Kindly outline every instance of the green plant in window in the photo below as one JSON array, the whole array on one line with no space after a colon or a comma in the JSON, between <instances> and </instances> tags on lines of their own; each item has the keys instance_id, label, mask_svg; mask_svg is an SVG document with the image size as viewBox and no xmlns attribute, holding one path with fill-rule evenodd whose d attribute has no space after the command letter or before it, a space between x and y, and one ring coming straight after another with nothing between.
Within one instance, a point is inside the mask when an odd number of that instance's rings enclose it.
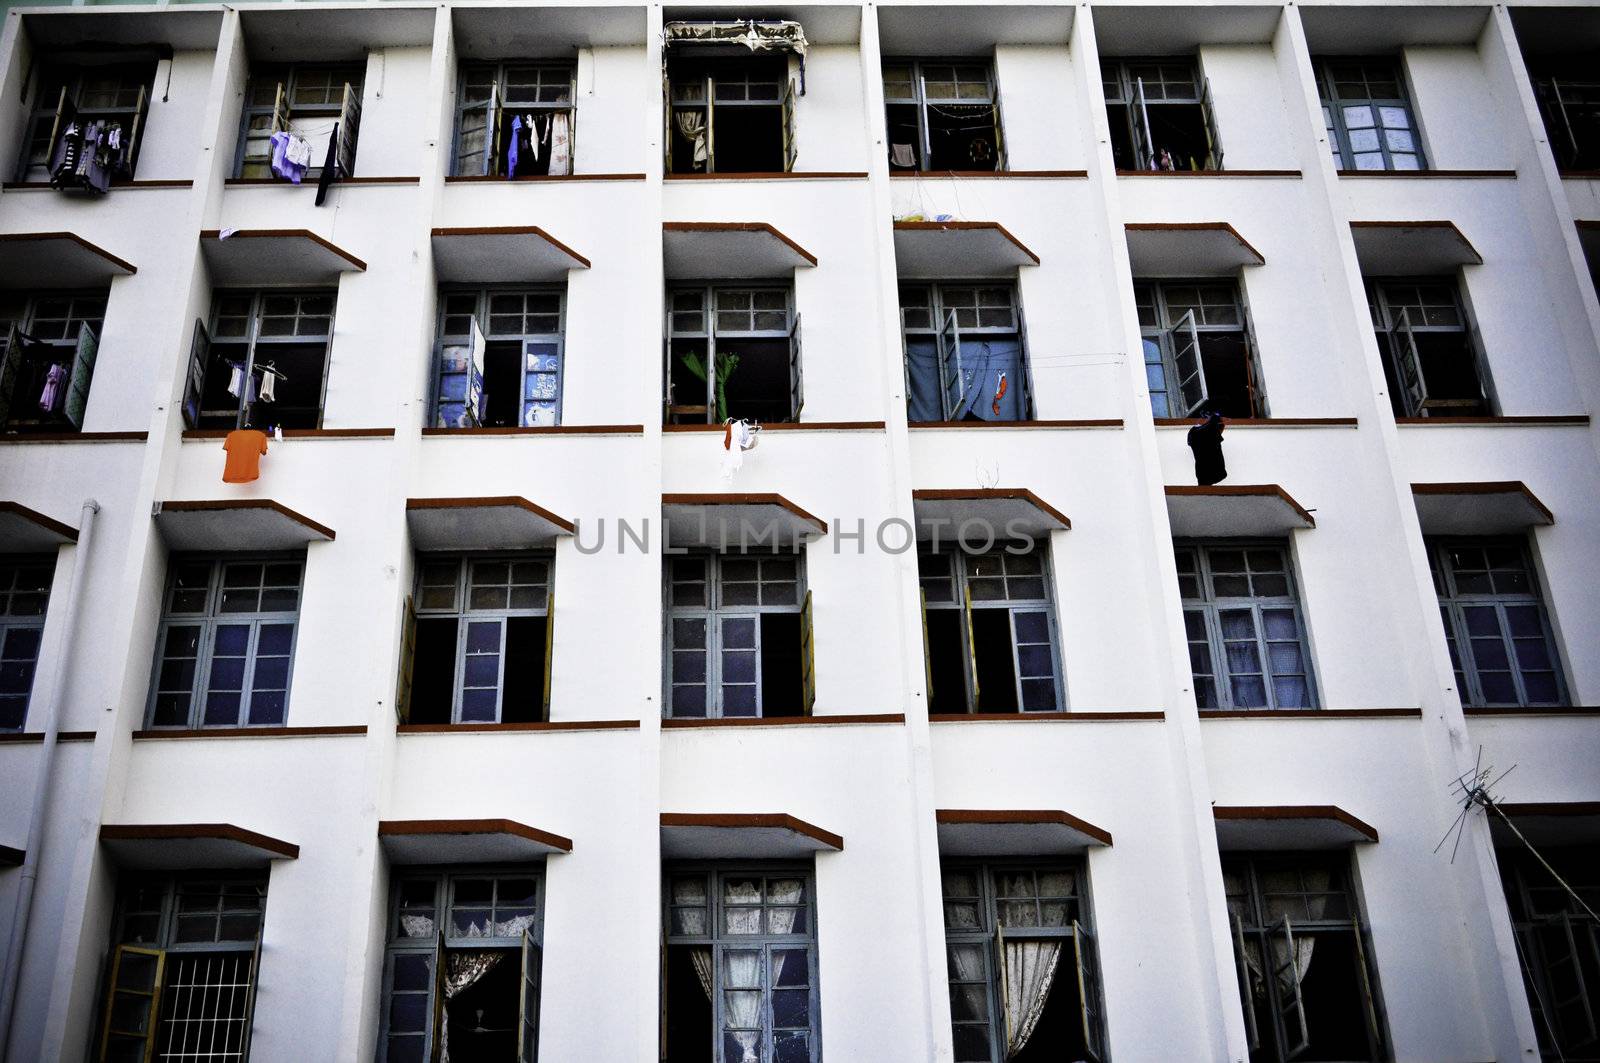
<instances>
[{"instance_id":1,"label":"green plant in window","mask_svg":"<svg viewBox=\"0 0 1600 1063\"><path fill-rule=\"evenodd\" d=\"M739 356L734 354L717 354L715 361L716 378L715 387L716 420L720 424L728 419L726 389L727 383L739 363ZM707 379L705 360L699 352L691 352L682 356L681 362L691 374L703 382Z\"/></svg>"}]
</instances>

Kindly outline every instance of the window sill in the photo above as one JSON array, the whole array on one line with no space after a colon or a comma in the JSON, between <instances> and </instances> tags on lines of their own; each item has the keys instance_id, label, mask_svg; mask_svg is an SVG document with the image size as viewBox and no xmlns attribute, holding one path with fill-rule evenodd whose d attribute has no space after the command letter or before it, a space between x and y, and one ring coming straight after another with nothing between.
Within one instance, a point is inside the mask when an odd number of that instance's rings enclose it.
<instances>
[{"instance_id":1,"label":"window sill","mask_svg":"<svg viewBox=\"0 0 1600 1063\"><path fill-rule=\"evenodd\" d=\"M1476 707L1468 706L1463 709L1464 715L1471 717L1553 717L1588 718L1600 716L1600 707L1592 706L1547 706L1525 707Z\"/></svg>"},{"instance_id":2,"label":"window sill","mask_svg":"<svg viewBox=\"0 0 1600 1063\"><path fill-rule=\"evenodd\" d=\"M1557 175L1564 180L1570 179L1573 180L1600 180L1600 170L1560 170Z\"/></svg>"},{"instance_id":3,"label":"window sill","mask_svg":"<svg viewBox=\"0 0 1600 1063\"><path fill-rule=\"evenodd\" d=\"M1514 179L1518 176L1516 170L1470 170L1466 169L1454 170L1437 169L1427 170L1358 170L1338 169L1337 174L1340 178L1353 177L1361 178L1454 179Z\"/></svg>"},{"instance_id":4,"label":"window sill","mask_svg":"<svg viewBox=\"0 0 1600 1063\"><path fill-rule=\"evenodd\" d=\"M368 728L364 725L344 726L271 726L217 727L197 729L147 729L133 731L132 738L136 741L172 739L181 740L243 738L279 738L357 736L366 735Z\"/></svg>"},{"instance_id":5,"label":"window sill","mask_svg":"<svg viewBox=\"0 0 1600 1063\"><path fill-rule=\"evenodd\" d=\"M1225 419L1224 429L1243 428L1308 428L1331 427L1352 428L1357 427L1358 421L1353 417L1332 417L1328 418L1247 418ZM1200 423L1201 418L1156 418L1154 424L1159 428L1188 428Z\"/></svg>"},{"instance_id":6,"label":"window sill","mask_svg":"<svg viewBox=\"0 0 1600 1063\"><path fill-rule=\"evenodd\" d=\"M548 721L517 723L410 724L398 724L397 733L402 735L419 734L456 734L581 731L616 730L638 730L642 724L636 720L578 720L574 721Z\"/></svg>"},{"instance_id":7,"label":"window sill","mask_svg":"<svg viewBox=\"0 0 1600 1063\"><path fill-rule=\"evenodd\" d=\"M660 724L664 730L735 728L742 727L840 725L905 724L905 714L895 713L891 714L850 714L785 717L663 718Z\"/></svg>"},{"instance_id":8,"label":"window sill","mask_svg":"<svg viewBox=\"0 0 1600 1063\"><path fill-rule=\"evenodd\" d=\"M1114 722L1159 721L1164 720L1165 714L1159 711L1064 711L1042 712L970 713L931 713L928 718L930 723L1087 722Z\"/></svg>"},{"instance_id":9,"label":"window sill","mask_svg":"<svg viewBox=\"0 0 1600 1063\"><path fill-rule=\"evenodd\" d=\"M1124 428L1123 419L1091 419L1011 421L910 422L908 426L911 431L944 430L995 429L1068 429Z\"/></svg>"},{"instance_id":10,"label":"window sill","mask_svg":"<svg viewBox=\"0 0 1600 1063\"><path fill-rule=\"evenodd\" d=\"M905 180L924 179L948 179L953 178L970 179L1086 179L1089 175L1087 170L1006 170L1002 171L918 171L914 172L900 171L890 172L891 179Z\"/></svg>"},{"instance_id":11,"label":"window sill","mask_svg":"<svg viewBox=\"0 0 1600 1063\"><path fill-rule=\"evenodd\" d=\"M550 435L642 435L645 429L641 424L617 424L613 425L568 425L533 427L500 427L454 428L426 427L422 429L422 436L439 438L456 437L468 437L472 438L491 437Z\"/></svg>"},{"instance_id":12,"label":"window sill","mask_svg":"<svg viewBox=\"0 0 1600 1063\"><path fill-rule=\"evenodd\" d=\"M1589 426L1590 415L1565 415L1484 416L1476 417L1396 417L1396 424L1403 427L1436 427L1447 426L1504 427L1548 425L1559 426Z\"/></svg>"},{"instance_id":13,"label":"window sill","mask_svg":"<svg viewBox=\"0 0 1600 1063\"><path fill-rule=\"evenodd\" d=\"M644 181L647 175L643 173L593 173L595 174L543 175L529 175L512 178L496 175L449 175L444 178L445 184L483 182L496 182L506 184L552 182L607 181Z\"/></svg>"},{"instance_id":14,"label":"window sill","mask_svg":"<svg viewBox=\"0 0 1600 1063\"><path fill-rule=\"evenodd\" d=\"M1295 169L1220 170L1182 171L1154 171L1118 169L1115 174L1119 177L1192 178L1286 178L1299 179L1303 177L1302 171Z\"/></svg>"},{"instance_id":15,"label":"window sill","mask_svg":"<svg viewBox=\"0 0 1600 1063\"><path fill-rule=\"evenodd\" d=\"M847 421L833 422L819 421L815 422L785 422L761 424L762 431L880 431L886 430L886 421ZM727 430L722 424L670 424L661 426L663 433L722 433Z\"/></svg>"},{"instance_id":16,"label":"window sill","mask_svg":"<svg viewBox=\"0 0 1600 1063\"><path fill-rule=\"evenodd\" d=\"M346 428L342 429L283 429L284 440L297 439L383 438L392 438L395 434L395 428ZM227 437L233 429L185 429L182 434L183 441L221 440Z\"/></svg>"},{"instance_id":17,"label":"window sill","mask_svg":"<svg viewBox=\"0 0 1600 1063\"><path fill-rule=\"evenodd\" d=\"M252 178L231 177L223 180L226 187L277 186L295 190L316 189L319 182L308 177L299 184L278 177ZM372 177L348 176L339 178L332 182L332 186L347 185L409 185L420 184L420 176L378 176Z\"/></svg>"},{"instance_id":18,"label":"window sill","mask_svg":"<svg viewBox=\"0 0 1600 1063\"><path fill-rule=\"evenodd\" d=\"M110 432L60 432L14 433L0 434L0 445L7 444L82 443L92 443L147 442L148 433L141 431L112 431Z\"/></svg>"},{"instance_id":19,"label":"window sill","mask_svg":"<svg viewBox=\"0 0 1600 1063\"><path fill-rule=\"evenodd\" d=\"M1285 709L1279 710L1265 709L1243 710L1199 710L1200 720L1261 719L1286 720L1373 718L1422 718L1421 708L1369 708L1365 709Z\"/></svg>"},{"instance_id":20,"label":"window sill","mask_svg":"<svg viewBox=\"0 0 1600 1063\"><path fill-rule=\"evenodd\" d=\"M111 186L113 190L124 189L191 188L194 183L192 179L152 179L150 180L123 180L113 181ZM26 181L22 182L5 182L2 187L6 191L29 190L52 190L53 186L47 181Z\"/></svg>"},{"instance_id":21,"label":"window sill","mask_svg":"<svg viewBox=\"0 0 1600 1063\"><path fill-rule=\"evenodd\" d=\"M0 732L0 745L9 744L42 744L45 736L43 732ZM59 731L57 737L57 742L93 742L96 737L96 733L92 731Z\"/></svg>"},{"instance_id":22,"label":"window sill","mask_svg":"<svg viewBox=\"0 0 1600 1063\"><path fill-rule=\"evenodd\" d=\"M777 180L865 180L868 176L867 172L843 171L822 171L810 172L793 171L789 172L712 173L664 174L664 181L754 181Z\"/></svg>"}]
</instances>

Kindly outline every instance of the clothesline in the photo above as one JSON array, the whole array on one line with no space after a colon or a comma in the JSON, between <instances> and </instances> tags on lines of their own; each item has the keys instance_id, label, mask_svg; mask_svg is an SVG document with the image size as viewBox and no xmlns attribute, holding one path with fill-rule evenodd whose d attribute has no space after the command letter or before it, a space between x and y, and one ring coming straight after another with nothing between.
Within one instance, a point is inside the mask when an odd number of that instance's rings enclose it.
<instances>
[{"instance_id":1,"label":"clothesline","mask_svg":"<svg viewBox=\"0 0 1600 1063\"><path fill-rule=\"evenodd\" d=\"M255 363L252 368L264 372L272 374L281 380L287 382L289 378L274 366L267 363ZM231 367L242 372L245 368L244 363L231 360L227 360L227 364Z\"/></svg>"}]
</instances>

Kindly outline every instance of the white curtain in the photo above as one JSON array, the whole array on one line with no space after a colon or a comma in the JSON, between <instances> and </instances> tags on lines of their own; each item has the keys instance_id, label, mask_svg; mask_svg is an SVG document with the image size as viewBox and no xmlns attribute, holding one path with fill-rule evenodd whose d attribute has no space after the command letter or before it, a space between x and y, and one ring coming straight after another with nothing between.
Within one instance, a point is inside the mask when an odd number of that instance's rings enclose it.
<instances>
[{"instance_id":1,"label":"white curtain","mask_svg":"<svg viewBox=\"0 0 1600 1063\"><path fill-rule=\"evenodd\" d=\"M1009 1017L1006 1046L1008 1058L1016 1055L1026 1047L1042 1016L1058 966L1062 950L1062 942L1033 940L1011 941L1004 941L1006 1013Z\"/></svg>"},{"instance_id":2,"label":"white curtain","mask_svg":"<svg viewBox=\"0 0 1600 1063\"><path fill-rule=\"evenodd\" d=\"M701 986L708 1000L712 998L712 955L710 947L694 947L689 950L689 956Z\"/></svg>"},{"instance_id":3,"label":"white curtain","mask_svg":"<svg viewBox=\"0 0 1600 1063\"><path fill-rule=\"evenodd\" d=\"M504 959L506 954L502 952L458 952L447 953L444 976L444 996L447 1003L486 975ZM450 1057L448 1042L448 1018L446 1017L436 1034L440 1043L440 1063L449 1063Z\"/></svg>"},{"instance_id":4,"label":"white curtain","mask_svg":"<svg viewBox=\"0 0 1600 1063\"><path fill-rule=\"evenodd\" d=\"M1305 919L1320 920L1326 911L1327 899L1326 891L1331 883L1331 872L1307 870L1299 873L1299 880L1307 893ZM1295 932L1294 923L1298 913L1290 912L1291 933L1294 937L1294 973L1296 986L1302 982L1309 968L1315 943L1315 939ZM1272 960L1271 965L1274 971L1288 963L1287 944L1280 935L1268 933ZM1254 951L1247 949L1245 953L1246 964L1255 979L1264 981L1265 974L1261 969L1261 960ZM1269 907L1268 915L1270 921L1276 924L1282 913L1274 914Z\"/></svg>"},{"instance_id":5,"label":"white curtain","mask_svg":"<svg viewBox=\"0 0 1600 1063\"><path fill-rule=\"evenodd\" d=\"M704 168L708 158L708 142L706 134L706 119L704 114L694 111L676 110L674 116L679 132L693 143L693 160L696 168Z\"/></svg>"},{"instance_id":6,"label":"white curtain","mask_svg":"<svg viewBox=\"0 0 1600 1063\"><path fill-rule=\"evenodd\" d=\"M571 159L570 122L567 112L556 112L551 118L549 166L548 173L553 176L570 174Z\"/></svg>"}]
</instances>

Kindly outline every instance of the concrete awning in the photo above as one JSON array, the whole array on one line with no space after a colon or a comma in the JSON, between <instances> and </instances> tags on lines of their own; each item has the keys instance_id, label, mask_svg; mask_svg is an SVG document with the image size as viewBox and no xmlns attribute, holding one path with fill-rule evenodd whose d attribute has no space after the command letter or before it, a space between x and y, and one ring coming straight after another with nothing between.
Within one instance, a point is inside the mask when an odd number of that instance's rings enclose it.
<instances>
[{"instance_id":1,"label":"concrete awning","mask_svg":"<svg viewBox=\"0 0 1600 1063\"><path fill-rule=\"evenodd\" d=\"M1350 224L1358 260L1363 274L1370 276L1447 275L1462 265L1482 265L1482 257L1456 226L1450 221L1354 221Z\"/></svg>"},{"instance_id":2,"label":"concrete awning","mask_svg":"<svg viewBox=\"0 0 1600 1063\"><path fill-rule=\"evenodd\" d=\"M133 275L137 269L132 264L73 233L68 232L0 233L0 289L97 288L108 286L113 278Z\"/></svg>"},{"instance_id":3,"label":"concrete awning","mask_svg":"<svg viewBox=\"0 0 1600 1063\"><path fill-rule=\"evenodd\" d=\"M1495 535L1520 533L1533 526L1554 524L1553 513L1520 481L1499 481L1495 482L1415 483L1411 485L1422 531L1429 535Z\"/></svg>"},{"instance_id":4,"label":"concrete awning","mask_svg":"<svg viewBox=\"0 0 1600 1063\"><path fill-rule=\"evenodd\" d=\"M669 280L790 278L795 268L817 266L817 258L780 231L767 223L698 222L668 222L663 225L665 276Z\"/></svg>"},{"instance_id":5,"label":"concrete awning","mask_svg":"<svg viewBox=\"0 0 1600 1063\"><path fill-rule=\"evenodd\" d=\"M828 527L822 520L777 493L729 493L725 494L663 494L662 509L667 545L677 547L705 547L721 549L745 544L757 549L772 549L775 534L778 547L797 547L800 543L824 535Z\"/></svg>"},{"instance_id":6,"label":"concrete awning","mask_svg":"<svg viewBox=\"0 0 1600 1063\"><path fill-rule=\"evenodd\" d=\"M21 866L25 861L26 855L25 850L4 845L0 845L0 867L12 867Z\"/></svg>"},{"instance_id":7,"label":"concrete awning","mask_svg":"<svg viewBox=\"0 0 1600 1063\"><path fill-rule=\"evenodd\" d=\"M1515 825L1517 830L1530 842L1536 845L1593 845L1600 842L1600 802L1559 802L1517 803L1501 802L1496 805ZM1486 812L1496 844L1521 844L1500 817L1491 812Z\"/></svg>"},{"instance_id":8,"label":"concrete awning","mask_svg":"<svg viewBox=\"0 0 1600 1063\"><path fill-rule=\"evenodd\" d=\"M297 859L300 846L229 824L102 825L99 839L123 868L165 870L262 867L278 859Z\"/></svg>"},{"instance_id":9,"label":"concrete awning","mask_svg":"<svg viewBox=\"0 0 1600 1063\"><path fill-rule=\"evenodd\" d=\"M1334 849L1357 843L1378 842L1379 836L1374 828L1339 807L1328 806L1214 806L1213 811L1219 850L1227 851L1266 851Z\"/></svg>"},{"instance_id":10,"label":"concrete awning","mask_svg":"<svg viewBox=\"0 0 1600 1063\"><path fill-rule=\"evenodd\" d=\"M1278 485L1166 486L1165 491L1171 531L1176 538L1192 538L1254 536L1281 536L1293 530L1312 528L1316 525L1311 514Z\"/></svg>"},{"instance_id":11,"label":"concrete awning","mask_svg":"<svg viewBox=\"0 0 1600 1063\"><path fill-rule=\"evenodd\" d=\"M237 500L177 500L156 503L153 516L165 542L173 551L244 550L276 551L300 548L311 542L331 541L336 537L333 530L270 499L241 499Z\"/></svg>"},{"instance_id":12,"label":"concrete awning","mask_svg":"<svg viewBox=\"0 0 1600 1063\"><path fill-rule=\"evenodd\" d=\"M1125 232L1134 277L1184 277L1230 275L1240 267L1264 265L1264 257L1227 222L1199 222L1195 223L1135 223L1125 225Z\"/></svg>"},{"instance_id":13,"label":"concrete awning","mask_svg":"<svg viewBox=\"0 0 1600 1063\"><path fill-rule=\"evenodd\" d=\"M13 501L0 500L0 554L35 553L52 551L60 546L75 543L79 532L70 526Z\"/></svg>"},{"instance_id":14,"label":"concrete awning","mask_svg":"<svg viewBox=\"0 0 1600 1063\"><path fill-rule=\"evenodd\" d=\"M702 814L662 813L660 832L661 857L671 859L772 859L808 857L819 851L840 851L844 845L842 837L786 813L740 814Z\"/></svg>"},{"instance_id":15,"label":"concrete awning","mask_svg":"<svg viewBox=\"0 0 1600 1063\"><path fill-rule=\"evenodd\" d=\"M406 515L413 546L419 551L474 550L509 550L551 547L558 536L574 534L573 523L519 496L468 498L414 498L406 500Z\"/></svg>"},{"instance_id":16,"label":"concrete awning","mask_svg":"<svg viewBox=\"0 0 1600 1063\"><path fill-rule=\"evenodd\" d=\"M1089 846L1110 846L1113 840L1110 833L1064 811L1056 810L964 810L940 809L935 811L940 857L979 857L1040 856L1079 852Z\"/></svg>"},{"instance_id":17,"label":"concrete awning","mask_svg":"<svg viewBox=\"0 0 1600 1063\"><path fill-rule=\"evenodd\" d=\"M322 237L304 229L237 229L233 230L205 230L200 234L202 250L214 285L332 283L343 273L366 270L366 263Z\"/></svg>"},{"instance_id":18,"label":"concrete awning","mask_svg":"<svg viewBox=\"0 0 1600 1063\"><path fill-rule=\"evenodd\" d=\"M485 283L552 282L566 280L568 269L589 269L590 261L537 226L434 228L430 234L437 280L448 282Z\"/></svg>"},{"instance_id":19,"label":"concrete awning","mask_svg":"<svg viewBox=\"0 0 1600 1063\"><path fill-rule=\"evenodd\" d=\"M1075 8L1071 6L1032 4L984 4L878 5L876 9L883 56L992 56L997 45L1066 45L1071 37ZM808 34L812 21L806 19Z\"/></svg>"},{"instance_id":20,"label":"concrete awning","mask_svg":"<svg viewBox=\"0 0 1600 1063\"><path fill-rule=\"evenodd\" d=\"M1039 265L1039 257L1002 226L993 222L937 222L895 221L893 225L897 274L900 279L981 278L1013 277L1018 267Z\"/></svg>"},{"instance_id":21,"label":"concrete awning","mask_svg":"<svg viewBox=\"0 0 1600 1063\"><path fill-rule=\"evenodd\" d=\"M379 841L391 863L399 865L435 864L516 863L572 851L571 839L507 819L448 819L444 820L400 820L380 821L378 828Z\"/></svg>"},{"instance_id":22,"label":"concrete awning","mask_svg":"<svg viewBox=\"0 0 1600 1063\"><path fill-rule=\"evenodd\" d=\"M969 521L988 526L997 541L1003 541L1015 533L1037 538L1047 536L1050 531L1071 530L1069 518L1025 488L915 489L912 494L918 540L931 539L936 528L941 539L952 540Z\"/></svg>"}]
</instances>

